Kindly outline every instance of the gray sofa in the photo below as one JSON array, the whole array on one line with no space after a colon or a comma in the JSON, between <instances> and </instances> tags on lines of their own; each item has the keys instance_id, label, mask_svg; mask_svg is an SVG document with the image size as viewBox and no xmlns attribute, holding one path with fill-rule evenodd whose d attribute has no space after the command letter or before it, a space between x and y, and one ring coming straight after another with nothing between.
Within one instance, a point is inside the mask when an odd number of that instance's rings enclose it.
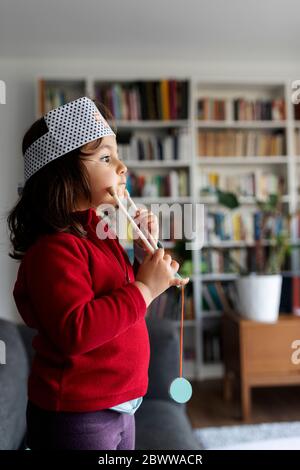
<instances>
[{"instance_id":1,"label":"gray sofa","mask_svg":"<svg viewBox=\"0 0 300 470\"><path fill-rule=\"evenodd\" d=\"M135 414L136 420L136 450L197 450L201 449L195 437L186 413L186 405L177 403L172 400L168 393L169 386L173 379L178 376L179 360L179 340L177 327L171 320L147 318L147 325L149 333L151 352L149 371L149 388L140 407ZM4 341L6 346L6 364L0 364L0 450L20 449L24 448L26 429L25 415L27 400L27 380L33 355L31 343L35 332L24 325L19 325L0 319L0 340Z\"/></svg>"}]
</instances>

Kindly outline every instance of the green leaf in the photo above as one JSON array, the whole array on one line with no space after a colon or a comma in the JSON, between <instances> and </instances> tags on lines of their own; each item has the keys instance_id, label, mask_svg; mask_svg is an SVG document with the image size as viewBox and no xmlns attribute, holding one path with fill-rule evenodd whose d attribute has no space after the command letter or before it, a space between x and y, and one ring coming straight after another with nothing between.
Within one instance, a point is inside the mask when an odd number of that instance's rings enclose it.
<instances>
[{"instance_id":1,"label":"green leaf","mask_svg":"<svg viewBox=\"0 0 300 470\"><path fill-rule=\"evenodd\" d=\"M267 213L276 211L276 210L278 203L278 194L271 194L267 197L269 198L265 201L263 201L257 200L256 202L261 211Z\"/></svg>"},{"instance_id":2,"label":"green leaf","mask_svg":"<svg viewBox=\"0 0 300 470\"><path fill-rule=\"evenodd\" d=\"M185 260L180 269L180 274L184 277L191 277L193 273L193 264L191 260Z\"/></svg>"},{"instance_id":3,"label":"green leaf","mask_svg":"<svg viewBox=\"0 0 300 470\"><path fill-rule=\"evenodd\" d=\"M235 194L231 192L227 192L219 190L217 190L217 193L218 203L230 209L234 209L240 206L239 202Z\"/></svg>"}]
</instances>

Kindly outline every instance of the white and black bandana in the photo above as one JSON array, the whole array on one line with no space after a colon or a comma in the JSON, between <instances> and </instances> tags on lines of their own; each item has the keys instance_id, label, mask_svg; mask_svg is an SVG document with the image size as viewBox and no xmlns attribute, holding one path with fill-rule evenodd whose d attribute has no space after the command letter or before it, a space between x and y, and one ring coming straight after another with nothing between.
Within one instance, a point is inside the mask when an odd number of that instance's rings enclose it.
<instances>
[{"instance_id":1,"label":"white and black bandana","mask_svg":"<svg viewBox=\"0 0 300 470\"><path fill-rule=\"evenodd\" d=\"M99 111L94 102L87 97L82 97L52 110L43 116L49 131L39 138L29 146L24 155L25 165L24 171L25 175L25 181L37 171L48 163L61 156L85 144L102 137L115 134Z\"/></svg>"}]
</instances>

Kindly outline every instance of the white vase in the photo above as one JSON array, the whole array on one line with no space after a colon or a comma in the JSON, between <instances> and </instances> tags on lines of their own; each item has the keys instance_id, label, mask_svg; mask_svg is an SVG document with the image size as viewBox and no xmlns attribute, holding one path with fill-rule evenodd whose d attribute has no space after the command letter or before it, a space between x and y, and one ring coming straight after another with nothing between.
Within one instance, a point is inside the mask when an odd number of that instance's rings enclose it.
<instances>
[{"instance_id":1,"label":"white vase","mask_svg":"<svg viewBox=\"0 0 300 470\"><path fill-rule=\"evenodd\" d=\"M254 275L242 276L235 281L237 292L237 307L242 316L254 321L271 323L276 322L278 318L282 283L282 277L280 274L272 275Z\"/></svg>"}]
</instances>

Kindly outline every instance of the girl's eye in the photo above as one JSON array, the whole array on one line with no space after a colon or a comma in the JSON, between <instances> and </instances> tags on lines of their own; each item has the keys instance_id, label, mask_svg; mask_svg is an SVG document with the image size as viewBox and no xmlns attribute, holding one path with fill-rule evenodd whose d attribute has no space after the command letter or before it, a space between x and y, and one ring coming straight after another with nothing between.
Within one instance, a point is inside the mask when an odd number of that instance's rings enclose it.
<instances>
[{"instance_id":1,"label":"girl's eye","mask_svg":"<svg viewBox=\"0 0 300 470\"><path fill-rule=\"evenodd\" d=\"M100 157L100 161L102 161L109 162L110 156L107 155L107 156Z\"/></svg>"}]
</instances>

